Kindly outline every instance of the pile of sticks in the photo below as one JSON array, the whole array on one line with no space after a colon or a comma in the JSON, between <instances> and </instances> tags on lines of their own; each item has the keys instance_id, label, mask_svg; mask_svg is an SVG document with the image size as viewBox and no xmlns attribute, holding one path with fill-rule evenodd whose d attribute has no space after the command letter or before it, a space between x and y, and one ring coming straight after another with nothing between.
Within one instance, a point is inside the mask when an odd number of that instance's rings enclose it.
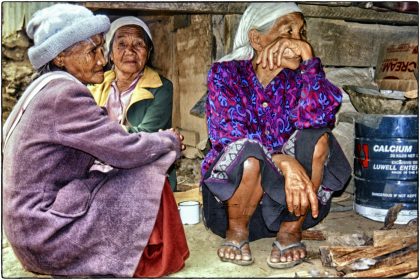
<instances>
[{"instance_id":1,"label":"pile of sticks","mask_svg":"<svg viewBox=\"0 0 420 280\"><path fill-rule=\"evenodd\" d=\"M388 214L385 220L385 226L379 230L374 230L372 239L363 246L321 246L320 250L322 265L329 267L334 267L340 276L347 278L379 278L404 276L408 278L418 278L418 228L417 221L397 228L394 227L394 222L401 207L397 207L389 209Z\"/></svg>"}]
</instances>

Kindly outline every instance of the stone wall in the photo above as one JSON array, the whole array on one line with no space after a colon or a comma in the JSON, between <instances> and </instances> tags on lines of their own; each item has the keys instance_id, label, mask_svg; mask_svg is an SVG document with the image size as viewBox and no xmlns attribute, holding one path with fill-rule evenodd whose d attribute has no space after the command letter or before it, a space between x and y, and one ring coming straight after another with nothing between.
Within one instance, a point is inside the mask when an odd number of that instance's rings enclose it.
<instances>
[{"instance_id":1,"label":"stone wall","mask_svg":"<svg viewBox=\"0 0 420 280\"><path fill-rule=\"evenodd\" d=\"M2 116L2 120L5 121L16 101L20 97L24 90L30 82L34 73L34 71L27 56L27 50L30 45L29 39L23 31L17 31L2 39Z\"/></svg>"}]
</instances>

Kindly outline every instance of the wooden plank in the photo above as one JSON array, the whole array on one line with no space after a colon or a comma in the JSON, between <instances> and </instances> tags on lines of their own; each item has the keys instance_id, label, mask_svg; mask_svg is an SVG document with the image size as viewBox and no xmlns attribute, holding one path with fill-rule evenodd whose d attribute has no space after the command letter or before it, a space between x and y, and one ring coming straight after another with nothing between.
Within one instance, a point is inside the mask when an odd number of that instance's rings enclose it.
<instances>
[{"instance_id":1,"label":"wooden plank","mask_svg":"<svg viewBox=\"0 0 420 280\"><path fill-rule=\"evenodd\" d=\"M340 7L316 4L316 5L307 3L309 4L298 4L306 18L312 18L339 19L356 22L377 23L397 25L411 25L418 26L418 15L409 14L405 13L391 12L390 11L384 12L377 11L370 9L366 9L352 6Z\"/></svg>"},{"instance_id":2,"label":"wooden plank","mask_svg":"<svg viewBox=\"0 0 420 280\"><path fill-rule=\"evenodd\" d=\"M392 26L372 24L368 24L352 23L339 20L326 20L314 18L309 18L307 21L308 40L311 44L314 50L315 55L320 57L324 66L333 66L376 67L379 51L384 45L394 41L403 35L406 37L418 38L418 28L415 26Z\"/></svg>"},{"instance_id":3,"label":"wooden plank","mask_svg":"<svg viewBox=\"0 0 420 280\"><path fill-rule=\"evenodd\" d=\"M326 240L326 239L322 231L318 230L304 230L302 233L302 239L305 240L314 240L321 241Z\"/></svg>"},{"instance_id":4,"label":"wooden plank","mask_svg":"<svg viewBox=\"0 0 420 280\"><path fill-rule=\"evenodd\" d=\"M320 3L298 4L306 18L316 17L317 18L342 19L350 21L377 23L412 25L418 25L418 15L388 11L386 12L379 12L374 10L351 6L353 2L327 2L323 3L319 2ZM195 13L222 14L242 14L250 3L244 2L134 2L121 2L99 1L97 2L85 2L84 5L93 10L101 9L122 10L148 11L170 13Z\"/></svg>"},{"instance_id":5,"label":"wooden plank","mask_svg":"<svg viewBox=\"0 0 420 280\"><path fill-rule=\"evenodd\" d=\"M388 257L381 260L376 264L374 268L378 268L388 266L392 266L400 264L410 260L410 259L417 258L418 255L417 248L413 248L411 247L406 251L404 251L400 253L395 253L391 254Z\"/></svg>"},{"instance_id":6,"label":"wooden plank","mask_svg":"<svg viewBox=\"0 0 420 280\"><path fill-rule=\"evenodd\" d=\"M378 247L398 242L407 243L414 243L417 239L418 235L417 228L415 227L405 227L403 228L387 230L375 230L373 233L373 240L374 244L373 245L374 247Z\"/></svg>"},{"instance_id":7,"label":"wooden plank","mask_svg":"<svg viewBox=\"0 0 420 280\"><path fill-rule=\"evenodd\" d=\"M418 253L414 252L413 256L407 259L403 262L396 265L389 266L389 265L371 269L363 271L359 271L347 274L343 277L348 278L379 278L388 277L386 278L394 277L414 272L418 270Z\"/></svg>"},{"instance_id":8,"label":"wooden plank","mask_svg":"<svg viewBox=\"0 0 420 280\"><path fill-rule=\"evenodd\" d=\"M177 203L178 204L179 202L191 200L198 201L202 204L202 196L198 186L196 187L191 189L187 191L177 192L173 192L174 196Z\"/></svg>"},{"instance_id":9,"label":"wooden plank","mask_svg":"<svg viewBox=\"0 0 420 280\"><path fill-rule=\"evenodd\" d=\"M195 131L184 129L178 128L179 132L184 136L183 144L194 147L198 144L199 138L199 134Z\"/></svg>"},{"instance_id":10,"label":"wooden plank","mask_svg":"<svg viewBox=\"0 0 420 280\"><path fill-rule=\"evenodd\" d=\"M373 247L373 246L361 251L357 251L335 258L332 260L336 266L345 266L354 262L362 258L374 258L385 255L412 245L418 241L416 240L413 242L403 244L403 242L398 242L378 247Z\"/></svg>"},{"instance_id":11,"label":"wooden plank","mask_svg":"<svg viewBox=\"0 0 420 280\"><path fill-rule=\"evenodd\" d=\"M177 76L178 86L180 97L179 101L180 107L180 119L179 128L195 131L199 133L199 142L208 138L206 120L190 114L191 109L207 90L207 74L211 64L212 41L211 30L211 15L191 15L191 23L188 27L177 30L175 46L176 50Z\"/></svg>"},{"instance_id":12,"label":"wooden plank","mask_svg":"<svg viewBox=\"0 0 420 280\"><path fill-rule=\"evenodd\" d=\"M336 267L335 259L338 258L345 256L352 253L357 253L367 249L371 247L369 246L360 246L356 247L340 246L320 246L319 251L320 249L321 261L324 266L332 267Z\"/></svg>"},{"instance_id":13,"label":"wooden plank","mask_svg":"<svg viewBox=\"0 0 420 280\"><path fill-rule=\"evenodd\" d=\"M372 259L368 259L374 262L371 262L365 259L361 259L354 263L347 265L343 267L336 267L336 270L344 273L345 274L349 273L353 273L353 271L357 271L369 269L379 269L385 267L395 266L405 262L411 259L416 257L417 252L415 251L418 249L412 246L411 247L401 250L397 252L394 252L385 256Z\"/></svg>"},{"instance_id":14,"label":"wooden plank","mask_svg":"<svg viewBox=\"0 0 420 280\"><path fill-rule=\"evenodd\" d=\"M208 14L242 14L245 10L248 4L244 2L234 2L230 3L222 2L113 2L107 1L105 2L85 2L84 5L88 8L94 10L100 9L123 10L148 11L154 11L174 14L175 13L185 13Z\"/></svg>"}]
</instances>

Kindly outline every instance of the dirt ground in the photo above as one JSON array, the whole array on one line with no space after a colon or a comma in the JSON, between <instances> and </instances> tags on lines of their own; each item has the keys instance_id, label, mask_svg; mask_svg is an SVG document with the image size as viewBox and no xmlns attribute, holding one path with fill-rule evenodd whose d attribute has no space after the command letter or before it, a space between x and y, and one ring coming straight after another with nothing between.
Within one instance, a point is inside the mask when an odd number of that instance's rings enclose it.
<instances>
[{"instance_id":1,"label":"dirt ground","mask_svg":"<svg viewBox=\"0 0 420 280\"><path fill-rule=\"evenodd\" d=\"M215 251L224 240L205 228L202 221L194 225L184 225L190 251L190 256L182 270L168 277L173 278L274 278L336 278L340 276L335 269L322 266L319 253L319 246L327 245L342 245L353 246L362 245L366 239L372 236L373 231L381 228L383 223L372 221L357 214L351 208L353 197L347 194L343 201L343 196L333 203L331 212L324 221L317 225L314 229L322 231L327 240L321 241L303 240L307 247L309 257L307 261L293 268L280 270L270 268L266 263L266 259L271 250L272 238L261 239L251 243L251 248L255 261L252 265L244 267L222 262L218 258ZM34 274L24 270L14 255L12 249L3 235L2 250L2 277L7 278L51 278L51 276ZM201 200L199 189L192 187L189 191L176 192L175 196L178 202L191 199Z\"/></svg>"},{"instance_id":2,"label":"dirt ground","mask_svg":"<svg viewBox=\"0 0 420 280\"><path fill-rule=\"evenodd\" d=\"M273 278L336 278L340 276L335 269L322 266L319 253L319 246L341 245L346 246L359 246L365 243L366 240L372 237L373 231L381 228L383 223L373 221L365 218L359 215L352 210L353 196L345 193L332 204L332 212L328 215L326 219L312 229L315 230L320 230L327 239L323 241L303 240L308 250L308 257L307 261L293 268L285 269L274 269L269 267L266 262L266 258L270 254L273 238L267 238L258 240L250 243L251 249L256 262L249 266L240 266L233 264L220 261L216 253L217 249L224 240L204 227L202 220L199 224L193 225L184 225L190 250L190 257L187 261L184 269L169 277L191 278ZM199 189L193 189L183 193L175 193L178 202L189 199L199 198Z\"/></svg>"},{"instance_id":3,"label":"dirt ground","mask_svg":"<svg viewBox=\"0 0 420 280\"><path fill-rule=\"evenodd\" d=\"M381 228L383 223L370 220L356 213L353 209L354 198L352 192L353 186L348 187L340 196L333 198L330 214L319 224L310 230L317 230L322 232L326 239L324 241L304 240L308 253L308 259L303 263L290 269L274 269L269 267L266 262L266 258L270 254L273 238L261 239L250 243L255 262L249 266L242 266L220 261L216 253L219 246L223 243L223 239L213 233L205 227L201 219L199 223L194 225L184 225L190 251L190 256L187 260L184 269L167 277L172 278L341 278L340 274L333 268L324 267L320 261L319 246L362 246L373 235L373 231ZM183 159L177 163L178 183L178 191L174 193L177 202L192 200L202 201L199 185L200 175L200 160ZM14 254L3 234L2 243L2 278L52 278L52 276L44 275L37 275L24 270Z\"/></svg>"}]
</instances>

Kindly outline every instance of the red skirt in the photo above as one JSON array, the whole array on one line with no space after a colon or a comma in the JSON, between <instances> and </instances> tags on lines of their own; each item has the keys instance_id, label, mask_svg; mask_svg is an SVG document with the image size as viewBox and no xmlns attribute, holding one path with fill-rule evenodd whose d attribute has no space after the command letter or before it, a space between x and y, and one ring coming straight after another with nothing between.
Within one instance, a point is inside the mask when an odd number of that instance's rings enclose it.
<instances>
[{"instance_id":1,"label":"red skirt","mask_svg":"<svg viewBox=\"0 0 420 280\"><path fill-rule=\"evenodd\" d=\"M166 180L163 189L161 202L155 225L150 237L148 244L144 249L143 254L134 274L133 277L143 278L146 277L161 277L179 271L184 267L185 261L189 256L189 251L183 226L179 214L177 205L168 180Z\"/></svg>"}]
</instances>

